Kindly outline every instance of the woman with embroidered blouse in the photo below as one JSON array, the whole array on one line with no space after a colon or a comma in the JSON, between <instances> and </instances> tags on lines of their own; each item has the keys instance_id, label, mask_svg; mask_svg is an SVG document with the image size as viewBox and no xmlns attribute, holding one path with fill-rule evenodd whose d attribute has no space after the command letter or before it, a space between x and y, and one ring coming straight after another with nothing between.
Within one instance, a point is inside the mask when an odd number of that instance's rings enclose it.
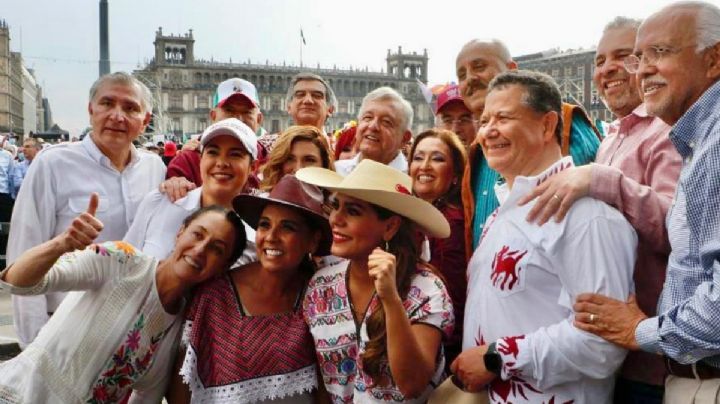
<instances>
[{"instance_id":1,"label":"woman with embroidered blouse","mask_svg":"<svg viewBox=\"0 0 720 404\"><path fill-rule=\"evenodd\" d=\"M448 222L438 210L429 203L411 195L411 179L400 171L364 158L353 171L344 178L335 172L319 168L300 169L296 174L301 181L334 191L330 221L333 238L331 253L347 260L320 269L310 280L303 305L304 314L310 328L325 386L334 403L364 402L423 403L444 377L444 358L440 341L451 334L454 320L452 304L444 283L431 267L420 260L415 237L416 227L434 237L447 237L450 232Z\"/></svg>"},{"instance_id":2,"label":"woman with embroidered blouse","mask_svg":"<svg viewBox=\"0 0 720 404\"><path fill-rule=\"evenodd\" d=\"M301 302L307 282L315 269L312 254L327 254L331 240L330 226L322 210L323 197L320 190L314 186L303 184L292 175L285 175L273 188L268 197L241 195L234 199L235 209L244 221L256 229L255 240L259 261L243 266L199 287L189 307L183 338L183 355L178 355L176 362L180 375L174 375L167 400L172 404L182 402L265 403L311 403L317 398L318 376L312 338L302 315Z\"/></svg>"},{"instance_id":3,"label":"woman with embroidered blouse","mask_svg":"<svg viewBox=\"0 0 720 404\"><path fill-rule=\"evenodd\" d=\"M16 294L41 294L50 291L77 291L66 298L32 344L12 360L0 364L0 403L71 403L160 402L168 380L172 358L181 329L181 317L186 295L193 286L216 276L238 257L245 245L244 225L235 213L219 206L204 208L189 216L176 236L175 248L167 259L159 262L123 242L108 242L98 245L90 245L102 229L102 223L93 216L98 203L97 193L92 195L89 210L76 218L66 232L25 252L9 267L0 273L0 287Z\"/></svg>"}]
</instances>

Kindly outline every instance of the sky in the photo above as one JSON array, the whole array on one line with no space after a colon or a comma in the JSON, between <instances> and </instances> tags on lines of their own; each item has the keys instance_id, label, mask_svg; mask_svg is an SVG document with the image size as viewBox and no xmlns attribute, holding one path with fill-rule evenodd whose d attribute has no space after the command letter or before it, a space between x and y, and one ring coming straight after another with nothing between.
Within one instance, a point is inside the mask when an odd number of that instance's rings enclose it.
<instances>
[{"instance_id":1,"label":"sky","mask_svg":"<svg viewBox=\"0 0 720 404\"><path fill-rule=\"evenodd\" d=\"M279 64L299 64L301 51L300 28L304 33L307 43L302 49L303 64L307 66L368 68L374 72L384 68L388 48L396 52L399 45L406 52L427 50L429 55L429 81L431 85L455 80L455 57L462 45L472 38L497 38L505 42L514 56L555 48L564 49L592 48L599 38L604 25L618 15L643 19L673 1L665 0L544 1L420 0L233 0L109 0L109 34L111 70L131 71L142 67L153 56L155 32L161 25L165 34L183 34L193 28L195 57L209 60ZM0 15L10 26L11 50L21 52L26 66L35 70L36 77L50 103L54 121L73 135L88 126L87 102L89 88L98 76L99 45L99 0L3 0Z\"/></svg>"}]
</instances>

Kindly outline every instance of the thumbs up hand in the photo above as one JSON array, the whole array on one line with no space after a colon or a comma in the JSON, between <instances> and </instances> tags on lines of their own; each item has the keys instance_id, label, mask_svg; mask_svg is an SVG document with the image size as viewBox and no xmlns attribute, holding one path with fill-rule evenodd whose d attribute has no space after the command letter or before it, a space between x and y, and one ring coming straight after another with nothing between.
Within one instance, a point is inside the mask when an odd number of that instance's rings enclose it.
<instances>
[{"instance_id":1,"label":"thumbs up hand","mask_svg":"<svg viewBox=\"0 0 720 404\"><path fill-rule=\"evenodd\" d=\"M95 217L99 202L99 197L97 193L92 193L90 197L88 208L85 212L80 215L73 220L67 230L61 235L60 239L64 252L70 252L76 250L81 250L93 243L103 229L103 223Z\"/></svg>"}]
</instances>

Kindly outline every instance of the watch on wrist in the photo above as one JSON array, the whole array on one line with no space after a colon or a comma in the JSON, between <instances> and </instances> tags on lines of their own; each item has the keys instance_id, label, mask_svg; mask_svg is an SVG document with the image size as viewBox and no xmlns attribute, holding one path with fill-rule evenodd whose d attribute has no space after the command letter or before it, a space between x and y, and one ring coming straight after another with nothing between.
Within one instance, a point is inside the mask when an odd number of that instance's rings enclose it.
<instances>
[{"instance_id":1,"label":"watch on wrist","mask_svg":"<svg viewBox=\"0 0 720 404\"><path fill-rule=\"evenodd\" d=\"M491 372L499 376L500 375L503 363L501 355L497 351L495 341L488 346L488 350L484 355L484 364L486 369Z\"/></svg>"}]
</instances>

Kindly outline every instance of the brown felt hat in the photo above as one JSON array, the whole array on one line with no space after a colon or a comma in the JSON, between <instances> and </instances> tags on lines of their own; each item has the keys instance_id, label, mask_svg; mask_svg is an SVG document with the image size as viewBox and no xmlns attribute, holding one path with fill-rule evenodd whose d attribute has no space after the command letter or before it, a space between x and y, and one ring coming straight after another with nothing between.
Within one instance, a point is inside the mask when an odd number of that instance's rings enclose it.
<instances>
[{"instance_id":1,"label":"brown felt hat","mask_svg":"<svg viewBox=\"0 0 720 404\"><path fill-rule=\"evenodd\" d=\"M321 230L321 239L315 254L321 256L329 254L332 241L332 233L328 220L323 211L323 193L318 187L301 182L293 174L287 174L275 185L267 197L242 194L234 198L233 203L234 209L247 224L256 230L261 213L268 204L277 204L297 209L308 221L313 229Z\"/></svg>"}]
</instances>

